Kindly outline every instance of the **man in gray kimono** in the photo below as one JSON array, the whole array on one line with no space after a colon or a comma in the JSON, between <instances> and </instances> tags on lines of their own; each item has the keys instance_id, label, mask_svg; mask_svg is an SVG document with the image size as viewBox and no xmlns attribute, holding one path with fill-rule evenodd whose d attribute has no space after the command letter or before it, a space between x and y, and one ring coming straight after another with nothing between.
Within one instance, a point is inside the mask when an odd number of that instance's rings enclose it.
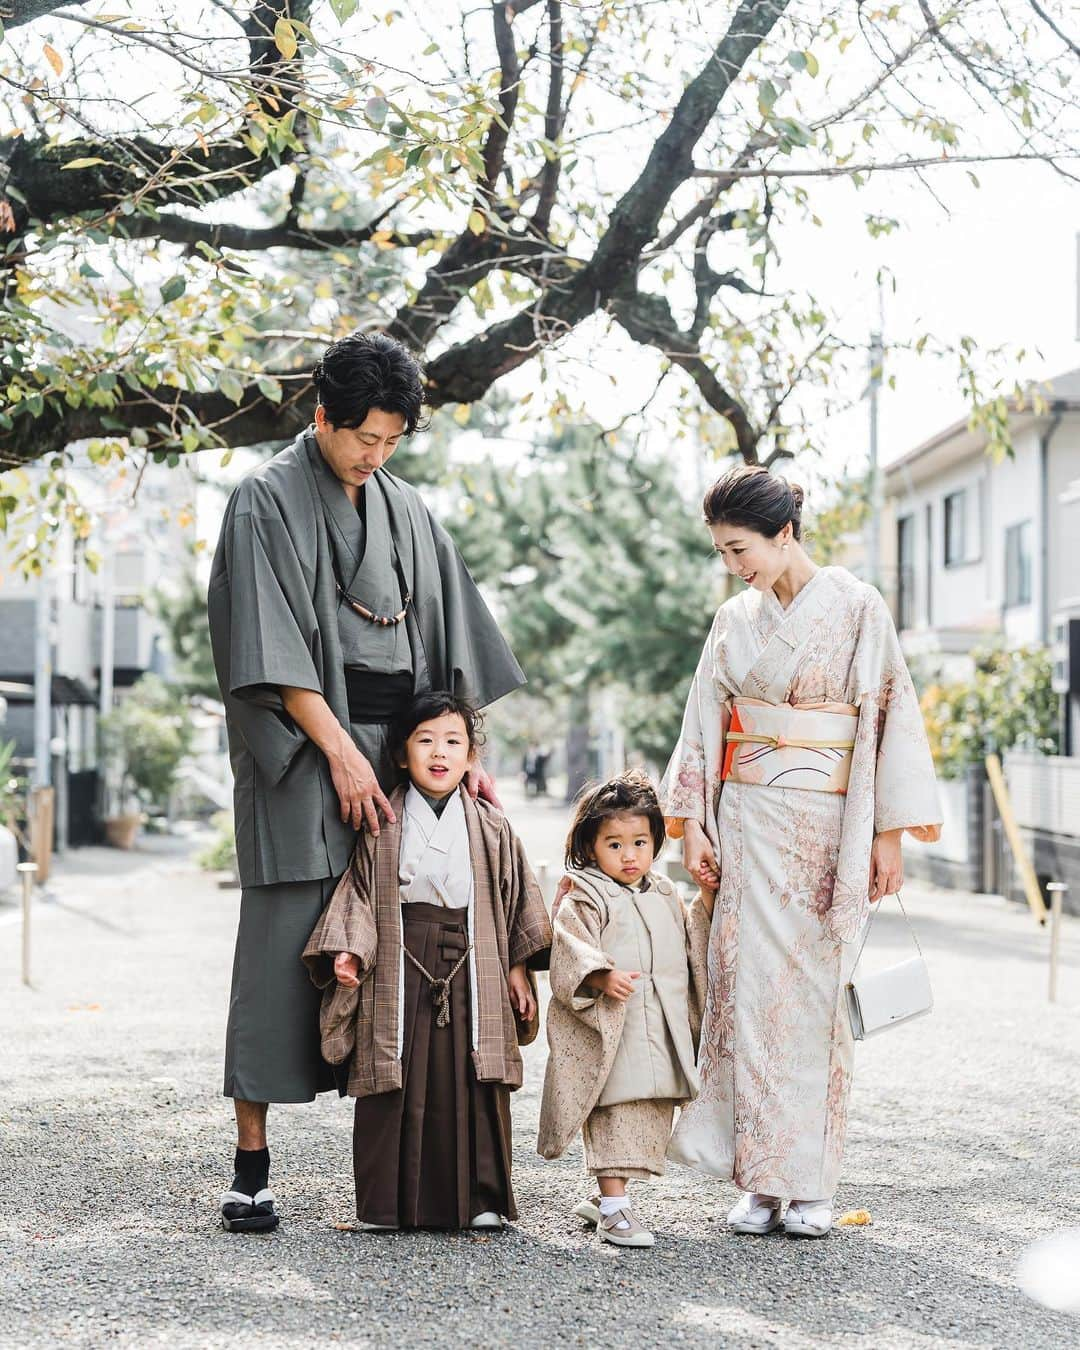
<instances>
[{"instance_id":1,"label":"man in gray kimono","mask_svg":"<svg viewBox=\"0 0 1080 1350\"><path fill-rule=\"evenodd\" d=\"M317 402L314 425L238 485L228 504L210 578L208 608L215 663L226 711L235 787L235 831L242 893L226 1042L225 1095L234 1099L238 1136L235 1179L221 1203L222 1224L233 1231L266 1231L279 1223L270 1189L266 1126L268 1102L305 1102L336 1084L319 1052L319 996L300 960L305 943L352 852L357 829L379 830L379 817L393 819L387 796L398 772L387 755L388 723L416 691L446 688L482 707L526 682L454 545L413 489L383 467L403 437L418 429L423 398L420 366L402 346L384 335L356 333L329 346L313 373ZM470 792L492 792L483 772L472 775Z\"/></svg>"}]
</instances>

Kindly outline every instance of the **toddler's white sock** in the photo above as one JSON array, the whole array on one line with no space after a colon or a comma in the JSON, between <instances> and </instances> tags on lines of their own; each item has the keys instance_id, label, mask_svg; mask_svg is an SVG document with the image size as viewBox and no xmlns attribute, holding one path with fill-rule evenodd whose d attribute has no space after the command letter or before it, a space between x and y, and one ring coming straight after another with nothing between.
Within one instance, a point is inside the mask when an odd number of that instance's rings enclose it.
<instances>
[{"instance_id":1,"label":"toddler's white sock","mask_svg":"<svg viewBox=\"0 0 1080 1350\"><path fill-rule=\"evenodd\" d=\"M628 1201L626 1196L611 1197L601 1196L600 1201L600 1210L602 1217L609 1218L627 1205ZM615 1224L615 1228L630 1228L629 1222L624 1219Z\"/></svg>"}]
</instances>

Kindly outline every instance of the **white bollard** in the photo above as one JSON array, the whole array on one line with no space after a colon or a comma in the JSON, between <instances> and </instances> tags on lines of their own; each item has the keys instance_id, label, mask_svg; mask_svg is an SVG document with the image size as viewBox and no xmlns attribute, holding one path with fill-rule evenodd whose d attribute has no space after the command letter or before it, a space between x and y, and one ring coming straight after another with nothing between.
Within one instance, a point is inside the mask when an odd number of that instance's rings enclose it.
<instances>
[{"instance_id":1,"label":"white bollard","mask_svg":"<svg viewBox=\"0 0 1080 1350\"><path fill-rule=\"evenodd\" d=\"M1063 904L1063 893L1069 889L1065 883L1051 882L1046 885L1051 898L1050 933L1050 956L1048 997L1050 1002L1055 1002L1057 997L1061 927Z\"/></svg>"},{"instance_id":2,"label":"white bollard","mask_svg":"<svg viewBox=\"0 0 1080 1350\"><path fill-rule=\"evenodd\" d=\"M22 879L22 984L29 986L31 982L30 968L31 964L31 916L33 883L34 875L38 872L37 863L18 863L16 869Z\"/></svg>"}]
</instances>

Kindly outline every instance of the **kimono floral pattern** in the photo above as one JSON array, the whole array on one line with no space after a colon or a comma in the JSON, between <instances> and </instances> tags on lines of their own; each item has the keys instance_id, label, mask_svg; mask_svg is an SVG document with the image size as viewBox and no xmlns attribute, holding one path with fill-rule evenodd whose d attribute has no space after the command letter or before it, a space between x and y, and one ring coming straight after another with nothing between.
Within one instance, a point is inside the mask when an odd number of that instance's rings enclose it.
<instances>
[{"instance_id":1,"label":"kimono floral pattern","mask_svg":"<svg viewBox=\"0 0 1080 1350\"><path fill-rule=\"evenodd\" d=\"M744 591L719 609L688 698L683 730L661 789L665 815L700 820L718 854L721 878L710 936L707 991L700 1053L701 1095L684 1109L672 1140L671 1157L715 1175L732 1178L740 1188L788 1198L816 1199L834 1195L841 1170L854 1050L843 992L869 910L870 853L875 832L902 827L920 838L936 838L941 821L932 766L916 698L887 609L879 594L839 567L821 568L785 612L772 592ZM859 709L847 795L718 779L730 706L737 695L780 703L835 702Z\"/></svg>"}]
</instances>

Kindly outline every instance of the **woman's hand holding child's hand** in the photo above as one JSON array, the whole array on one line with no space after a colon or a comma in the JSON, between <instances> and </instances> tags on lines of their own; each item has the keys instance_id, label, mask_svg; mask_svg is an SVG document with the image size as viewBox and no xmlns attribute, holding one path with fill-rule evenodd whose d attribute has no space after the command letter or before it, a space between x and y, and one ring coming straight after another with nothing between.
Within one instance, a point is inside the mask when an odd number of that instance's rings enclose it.
<instances>
[{"instance_id":1,"label":"woman's hand holding child's hand","mask_svg":"<svg viewBox=\"0 0 1080 1350\"><path fill-rule=\"evenodd\" d=\"M355 987L359 985L359 958L354 954L347 952L338 952L334 960L334 973L338 983L346 987Z\"/></svg>"},{"instance_id":2,"label":"woman's hand holding child's hand","mask_svg":"<svg viewBox=\"0 0 1080 1350\"><path fill-rule=\"evenodd\" d=\"M602 993L618 1001L626 1002L634 991L634 983L640 976L640 972L613 970L596 973L589 977L588 984Z\"/></svg>"},{"instance_id":3,"label":"woman's hand holding child's hand","mask_svg":"<svg viewBox=\"0 0 1080 1350\"><path fill-rule=\"evenodd\" d=\"M523 1022L531 1022L537 1011L536 1001L523 963L511 965L508 975L508 988L511 1005Z\"/></svg>"},{"instance_id":4,"label":"woman's hand holding child's hand","mask_svg":"<svg viewBox=\"0 0 1080 1350\"><path fill-rule=\"evenodd\" d=\"M719 885L720 873L714 850L703 828L696 821L686 820L684 827L683 856L684 867L694 880L705 890L716 891Z\"/></svg>"}]
</instances>

